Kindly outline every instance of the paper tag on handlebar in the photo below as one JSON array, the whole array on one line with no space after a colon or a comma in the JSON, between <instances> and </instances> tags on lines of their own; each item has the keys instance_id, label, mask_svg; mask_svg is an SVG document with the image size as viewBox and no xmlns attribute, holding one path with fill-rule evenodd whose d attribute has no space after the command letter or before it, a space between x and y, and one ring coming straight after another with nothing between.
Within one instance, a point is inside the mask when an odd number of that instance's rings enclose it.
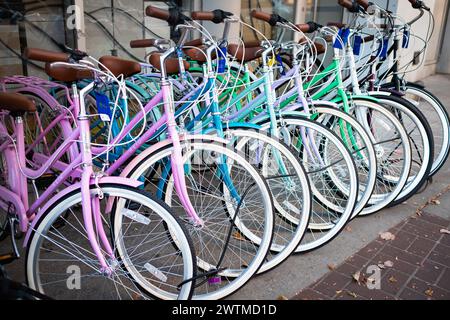
<instances>
[{"instance_id":1,"label":"paper tag on handlebar","mask_svg":"<svg viewBox=\"0 0 450 320\"><path fill-rule=\"evenodd\" d=\"M108 96L98 92L95 92L95 96L97 108L99 114L102 121L109 122L111 121L111 110Z\"/></svg>"},{"instance_id":2,"label":"paper tag on handlebar","mask_svg":"<svg viewBox=\"0 0 450 320\"><path fill-rule=\"evenodd\" d=\"M343 47L347 44L349 37L350 33L350 29L346 28L343 28L339 30L338 35L333 45L334 48L339 49L343 49Z\"/></svg>"},{"instance_id":3,"label":"paper tag on handlebar","mask_svg":"<svg viewBox=\"0 0 450 320\"><path fill-rule=\"evenodd\" d=\"M184 80L186 80L186 72L184 67L183 54L181 50L182 49L177 48L177 54L179 65L181 78Z\"/></svg>"},{"instance_id":4,"label":"paper tag on handlebar","mask_svg":"<svg viewBox=\"0 0 450 320\"><path fill-rule=\"evenodd\" d=\"M224 73L226 69L226 60L227 52L227 48L226 46L224 47L220 47L219 56L218 73Z\"/></svg>"},{"instance_id":5,"label":"paper tag on handlebar","mask_svg":"<svg viewBox=\"0 0 450 320\"><path fill-rule=\"evenodd\" d=\"M402 48L408 48L409 46L410 37L410 33L409 30L404 30L403 35L403 36Z\"/></svg>"},{"instance_id":6,"label":"paper tag on handlebar","mask_svg":"<svg viewBox=\"0 0 450 320\"><path fill-rule=\"evenodd\" d=\"M353 51L354 55L359 55L361 51L362 38L361 36L357 36L354 38Z\"/></svg>"},{"instance_id":7,"label":"paper tag on handlebar","mask_svg":"<svg viewBox=\"0 0 450 320\"><path fill-rule=\"evenodd\" d=\"M276 59L279 67L281 71L281 75L285 76L284 75L286 74L285 71L283 64L283 62L281 56L282 55L276 54Z\"/></svg>"},{"instance_id":8,"label":"paper tag on handlebar","mask_svg":"<svg viewBox=\"0 0 450 320\"><path fill-rule=\"evenodd\" d=\"M384 38L380 45L379 51L378 55L380 59L386 59L387 57L388 46L389 42L389 38L385 37L387 38Z\"/></svg>"}]
</instances>

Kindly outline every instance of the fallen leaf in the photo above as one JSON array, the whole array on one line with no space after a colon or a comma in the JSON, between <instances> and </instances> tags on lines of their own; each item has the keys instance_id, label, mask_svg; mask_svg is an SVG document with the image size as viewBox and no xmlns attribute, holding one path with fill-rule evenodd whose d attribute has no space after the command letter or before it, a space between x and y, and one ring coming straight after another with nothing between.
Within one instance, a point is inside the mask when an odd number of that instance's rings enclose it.
<instances>
[{"instance_id":1,"label":"fallen leaf","mask_svg":"<svg viewBox=\"0 0 450 320\"><path fill-rule=\"evenodd\" d=\"M441 202L440 201L436 199L432 199L431 202L431 204L438 205L440 205Z\"/></svg>"},{"instance_id":2,"label":"fallen leaf","mask_svg":"<svg viewBox=\"0 0 450 320\"><path fill-rule=\"evenodd\" d=\"M349 226L348 226L344 229L348 232L352 232L352 228Z\"/></svg>"},{"instance_id":3,"label":"fallen leaf","mask_svg":"<svg viewBox=\"0 0 450 320\"><path fill-rule=\"evenodd\" d=\"M386 241L393 240L395 239L395 235L389 232L385 232L380 234L381 239L386 240Z\"/></svg>"},{"instance_id":4,"label":"fallen leaf","mask_svg":"<svg viewBox=\"0 0 450 320\"><path fill-rule=\"evenodd\" d=\"M245 239L245 238L240 232L236 231L235 231L232 236L237 240L244 241Z\"/></svg>"},{"instance_id":5,"label":"fallen leaf","mask_svg":"<svg viewBox=\"0 0 450 320\"><path fill-rule=\"evenodd\" d=\"M327 266L330 271L331 269L331 271L335 270L336 266L333 264L328 264Z\"/></svg>"},{"instance_id":6,"label":"fallen leaf","mask_svg":"<svg viewBox=\"0 0 450 320\"><path fill-rule=\"evenodd\" d=\"M290 300L286 297L287 296L281 295L277 297L277 300Z\"/></svg>"},{"instance_id":7,"label":"fallen leaf","mask_svg":"<svg viewBox=\"0 0 450 320\"><path fill-rule=\"evenodd\" d=\"M416 213L417 216L422 216L422 211L421 210L417 210Z\"/></svg>"},{"instance_id":8,"label":"fallen leaf","mask_svg":"<svg viewBox=\"0 0 450 320\"><path fill-rule=\"evenodd\" d=\"M429 289L425 291L425 294L428 296L432 297L434 292L432 289Z\"/></svg>"},{"instance_id":9,"label":"fallen leaf","mask_svg":"<svg viewBox=\"0 0 450 320\"><path fill-rule=\"evenodd\" d=\"M442 229L441 228L440 233L445 234L450 234L450 230L446 229Z\"/></svg>"},{"instance_id":10,"label":"fallen leaf","mask_svg":"<svg viewBox=\"0 0 450 320\"><path fill-rule=\"evenodd\" d=\"M357 298L357 294L353 292L347 291L347 294L353 297L353 298Z\"/></svg>"},{"instance_id":11,"label":"fallen leaf","mask_svg":"<svg viewBox=\"0 0 450 320\"><path fill-rule=\"evenodd\" d=\"M359 283L361 275L360 271L359 271L354 274L353 275L353 279L357 282Z\"/></svg>"},{"instance_id":12,"label":"fallen leaf","mask_svg":"<svg viewBox=\"0 0 450 320\"><path fill-rule=\"evenodd\" d=\"M369 277L368 279L367 277L367 282L372 283L370 284L374 284L376 280L374 279L376 278Z\"/></svg>"},{"instance_id":13,"label":"fallen leaf","mask_svg":"<svg viewBox=\"0 0 450 320\"><path fill-rule=\"evenodd\" d=\"M387 280L392 283L393 283L397 282L397 279L393 276L392 276Z\"/></svg>"},{"instance_id":14,"label":"fallen leaf","mask_svg":"<svg viewBox=\"0 0 450 320\"><path fill-rule=\"evenodd\" d=\"M393 268L394 263L392 261L388 260L384 262L384 266L387 267L391 268L392 266Z\"/></svg>"},{"instance_id":15,"label":"fallen leaf","mask_svg":"<svg viewBox=\"0 0 450 320\"><path fill-rule=\"evenodd\" d=\"M380 262L377 266L381 269L385 269L385 265L381 263Z\"/></svg>"},{"instance_id":16,"label":"fallen leaf","mask_svg":"<svg viewBox=\"0 0 450 320\"><path fill-rule=\"evenodd\" d=\"M339 294L343 292L342 290L338 290L337 292L336 290L336 294Z\"/></svg>"}]
</instances>

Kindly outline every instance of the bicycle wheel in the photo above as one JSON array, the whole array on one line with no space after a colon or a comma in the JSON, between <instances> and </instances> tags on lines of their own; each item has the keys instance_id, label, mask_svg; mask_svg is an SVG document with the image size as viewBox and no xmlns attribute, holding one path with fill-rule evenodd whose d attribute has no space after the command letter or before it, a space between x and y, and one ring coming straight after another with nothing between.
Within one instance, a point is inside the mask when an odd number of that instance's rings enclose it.
<instances>
[{"instance_id":1,"label":"bicycle wheel","mask_svg":"<svg viewBox=\"0 0 450 320\"><path fill-rule=\"evenodd\" d=\"M423 114L413 105L406 100L392 95L388 96L382 95L373 95L398 118L406 130L411 144L412 154L412 164L407 183L402 191L390 205L393 206L404 202L416 193L427 181L433 163L434 153L433 138L432 131L429 124Z\"/></svg>"},{"instance_id":2,"label":"bicycle wheel","mask_svg":"<svg viewBox=\"0 0 450 320\"><path fill-rule=\"evenodd\" d=\"M352 215L352 219L356 216L365 208L371 197L375 187L377 171L377 162L375 150L369 135L363 127L356 119L343 111L332 107L326 106L314 105L314 117L316 121L322 123L333 131L339 136L351 153L355 162L358 175L359 187L359 193L356 205ZM348 195L349 191L345 189L345 185L342 185L339 179L335 175L331 175L334 184L339 185L339 189Z\"/></svg>"},{"instance_id":3,"label":"bicycle wheel","mask_svg":"<svg viewBox=\"0 0 450 320\"><path fill-rule=\"evenodd\" d=\"M309 251L322 246L333 239L345 226L351 217L358 197L358 178L354 162L350 153L343 143L334 133L321 124L299 116L285 115L279 122L279 128L284 141L288 141L290 146L296 150L297 156L303 164L310 182L313 200L311 217L308 224L308 231L296 251L301 252ZM336 175L349 193L347 197L333 182L330 175ZM271 122L262 123L262 128L268 130Z\"/></svg>"},{"instance_id":4,"label":"bicycle wheel","mask_svg":"<svg viewBox=\"0 0 450 320\"><path fill-rule=\"evenodd\" d=\"M436 96L426 89L412 84L406 84L403 98L409 101L421 111L426 117L426 119L430 125L432 131L434 144L434 156L432 168L429 176L433 176L442 168L449 156L450 150L450 121L449 116L445 107Z\"/></svg>"},{"instance_id":5,"label":"bicycle wheel","mask_svg":"<svg viewBox=\"0 0 450 320\"><path fill-rule=\"evenodd\" d=\"M100 264L89 243L85 230L82 217L80 189L70 192L57 201L34 226L27 251L26 262L26 272L28 283L31 288L49 296L61 299L146 299L153 297L164 299L190 299L194 286L194 282L188 281L178 290L177 286L184 281L195 278L196 273L192 243L179 220L162 205L143 192L130 187L116 184L98 184L105 196L100 202L101 211L112 214L114 224L106 215L102 215L102 222L116 257L109 257L107 261L109 266L113 271L109 276L101 271ZM91 186L91 193L93 198L99 194L96 186ZM109 200L113 202L112 212L105 212ZM178 247L173 247L173 235L177 238Z\"/></svg>"},{"instance_id":6,"label":"bicycle wheel","mask_svg":"<svg viewBox=\"0 0 450 320\"><path fill-rule=\"evenodd\" d=\"M155 193L177 212L183 219L192 238L197 255L197 264L201 278L196 287L194 299L220 299L232 294L244 285L259 269L271 246L274 224L274 218L272 198L266 184L254 167L223 142L198 138L181 140L187 189L190 200L197 214L204 222L203 226L196 226L190 221L175 191L170 162L173 146L167 145L150 154L139 155L137 160L133 161L133 167L127 177L144 181L146 190Z\"/></svg>"},{"instance_id":7,"label":"bicycle wheel","mask_svg":"<svg viewBox=\"0 0 450 320\"><path fill-rule=\"evenodd\" d=\"M264 262L257 274L271 270L282 263L295 251L305 234L311 212L311 193L308 179L302 165L295 156L294 151L282 142L268 136L267 132L248 128L234 128L225 130L225 135L235 147L238 153L242 155L252 164L256 167L265 180L272 195L276 212L274 234L271 249L267 255ZM245 230L240 231L245 235Z\"/></svg>"},{"instance_id":8,"label":"bicycle wheel","mask_svg":"<svg viewBox=\"0 0 450 320\"><path fill-rule=\"evenodd\" d=\"M411 167L412 155L411 147L409 138L405 129L401 123L392 112L382 105L374 102L363 99L353 98L349 113L355 117L363 126L371 138L374 146L377 158L377 177L375 187L367 206L363 210L359 215L367 215L375 213L389 205L402 191L408 180L408 176Z\"/></svg>"}]
</instances>

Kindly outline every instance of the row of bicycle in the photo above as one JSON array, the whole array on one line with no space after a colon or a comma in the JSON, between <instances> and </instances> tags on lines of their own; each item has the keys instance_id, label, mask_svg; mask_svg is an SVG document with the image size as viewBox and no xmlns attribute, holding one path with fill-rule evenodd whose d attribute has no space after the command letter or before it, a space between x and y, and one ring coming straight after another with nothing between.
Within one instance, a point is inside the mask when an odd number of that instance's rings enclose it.
<instances>
[{"instance_id":1,"label":"row of bicycle","mask_svg":"<svg viewBox=\"0 0 450 320\"><path fill-rule=\"evenodd\" d=\"M0 78L4 93L0 93L0 239L11 238L12 253L0 256L0 263L5 264L19 257L16 240L25 232L25 268L28 285L32 290L59 299L221 299L234 293L256 275L273 269L292 255L317 249L335 238L352 218L377 212L382 209L405 201L426 185L429 180L445 163L449 150L449 118L442 103L424 88L402 80L407 69L401 67L398 55L414 37L409 28L428 11L421 1L409 0L421 14L408 24L392 13L364 1L338 0L354 14L351 23L323 26L313 22L297 25L275 14L253 11L252 17L266 22L279 31L276 39L267 39L263 33L225 11L193 12L189 18L176 7L167 11L148 5L146 15L166 21L182 34L176 43L165 39L134 40L129 45L134 48L156 48L143 63L107 56L96 59L81 51L68 48L63 53L30 48L25 51L26 59L44 62L48 78L13 76ZM236 23L253 30L263 40L230 42L229 27ZM224 26L223 36L217 40L198 21L211 21ZM298 41L284 40L286 30L299 34ZM201 39L187 41L191 32L201 33ZM380 17L387 21L381 28L377 23Z\"/></svg>"}]
</instances>

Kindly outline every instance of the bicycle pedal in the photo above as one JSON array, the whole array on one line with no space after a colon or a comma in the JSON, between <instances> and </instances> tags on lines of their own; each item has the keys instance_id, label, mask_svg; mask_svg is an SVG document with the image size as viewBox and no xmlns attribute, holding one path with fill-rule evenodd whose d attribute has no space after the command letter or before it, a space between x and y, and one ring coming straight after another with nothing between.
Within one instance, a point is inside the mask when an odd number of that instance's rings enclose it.
<instances>
[{"instance_id":1,"label":"bicycle pedal","mask_svg":"<svg viewBox=\"0 0 450 320\"><path fill-rule=\"evenodd\" d=\"M13 253L9 253L11 254L5 254L0 256L0 265L5 265L11 263L19 258Z\"/></svg>"}]
</instances>

